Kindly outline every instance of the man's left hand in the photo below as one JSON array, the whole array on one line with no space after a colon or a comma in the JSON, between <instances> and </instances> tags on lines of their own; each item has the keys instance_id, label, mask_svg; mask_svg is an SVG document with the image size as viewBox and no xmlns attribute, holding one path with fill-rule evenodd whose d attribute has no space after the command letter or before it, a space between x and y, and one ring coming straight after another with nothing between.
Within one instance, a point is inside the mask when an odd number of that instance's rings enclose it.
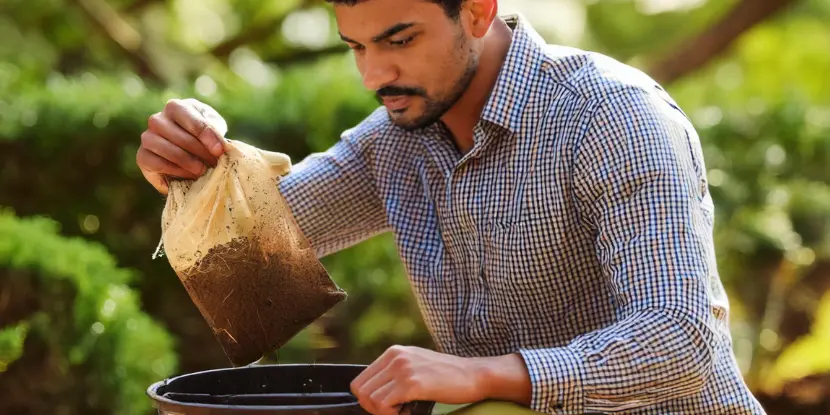
<instances>
[{"instance_id":1,"label":"man's left hand","mask_svg":"<svg viewBox=\"0 0 830 415\"><path fill-rule=\"evenodd\" d=\"M351 385L352 392L366 411L376 415L397 415L403 403L421 400L453 404L462 404L478 402L487 399L504 399L527 405L530 397L530 380L522 358L516 355L482 358L467 358L448 355L417 347L392 346L355 378Z\"/></svg>"}]
</instances>

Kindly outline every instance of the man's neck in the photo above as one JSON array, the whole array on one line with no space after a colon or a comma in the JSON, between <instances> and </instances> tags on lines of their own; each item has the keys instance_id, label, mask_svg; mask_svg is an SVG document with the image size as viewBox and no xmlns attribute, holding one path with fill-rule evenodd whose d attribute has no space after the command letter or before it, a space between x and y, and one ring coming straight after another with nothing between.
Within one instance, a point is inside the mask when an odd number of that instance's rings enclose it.
<instances>
[{"instance_id":1,"label":"man's neck","mask_svg":"<svg viewBox=\"0 0 830 415\"><path fill-rule=\"evenodd\" d=\"M452 135L454 141L461 152L466 154L473 146L473 129L480 119L483 109L487 102L497 80L512 39L512 31L502 19L496 18L484 39L484 48L479 60L479 67L468 88L450 110L445 113L441 120Z\"/></svg>"}]
</instances>

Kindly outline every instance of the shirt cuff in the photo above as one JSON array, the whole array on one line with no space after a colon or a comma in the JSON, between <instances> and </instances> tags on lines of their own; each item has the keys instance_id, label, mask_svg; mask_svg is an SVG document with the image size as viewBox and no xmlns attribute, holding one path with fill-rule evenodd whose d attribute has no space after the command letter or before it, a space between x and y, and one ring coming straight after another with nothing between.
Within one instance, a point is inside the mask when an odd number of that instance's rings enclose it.
<instances>
[{"instance_id":1,"label":"shirt cuff","mask_svg":"<svg viewBox=\"0 0 830 415\"><path fill-rule=\"evenodd\" d=\"M584 391L583 387L584 367L581 357L573 351L567 348L551 348L549 349L523 349L519 351L524 360L530 376L532 392L530 409L539 412L558 415L581 415L584 411Z\"/></svg>"}]
</instances>

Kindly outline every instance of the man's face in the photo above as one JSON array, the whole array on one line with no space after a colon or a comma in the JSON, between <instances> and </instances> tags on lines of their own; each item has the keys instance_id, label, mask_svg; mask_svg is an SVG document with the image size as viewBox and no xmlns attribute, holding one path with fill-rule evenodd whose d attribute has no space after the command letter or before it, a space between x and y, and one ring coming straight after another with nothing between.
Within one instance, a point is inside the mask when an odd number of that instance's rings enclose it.
<instances>
[{"instance_id":1,"label":"man's face","mask_svg":"<svg viewBox=\"0 0 830 415\"><path fill-rule=\"evenodd\" d=\"M437 121L461 96L469 84L477 67L477 58L471 47L471 37L461 22L450 18L440 5L426 0L365 0L353 6L334 5L340 35L354 51L356 62L366 87L376 92L378 98L386 107L393 122L406 129L415 129L425 127Z\"/></svg>"}]
</instances>

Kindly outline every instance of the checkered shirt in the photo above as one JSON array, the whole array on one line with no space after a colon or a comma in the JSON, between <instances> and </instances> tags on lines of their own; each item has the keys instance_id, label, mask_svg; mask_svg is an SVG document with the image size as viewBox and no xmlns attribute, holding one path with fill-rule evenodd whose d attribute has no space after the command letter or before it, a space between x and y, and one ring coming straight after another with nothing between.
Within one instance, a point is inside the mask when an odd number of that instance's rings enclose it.
<instances>
[{"instance_id":1,"label":"checkered shirt","mask_svg":"<svg viewBox=\"0 0 830 415\"><path fill-rule=\"evenodd\" d=\"M301 227L321 257L391 230L427 326L441 352L463 356L491 356L520 352L532 381L532 409L543 413L570 414L617 412L637 414L760 414L764 411L745 385L734 357L728 323L728 302L717 271L712 239L713 211L699 139L691 123L661 87L640 72L599 54L547 44L520 15L507 18L513 30L512 43L497 82L474 132L474 147L465 154L460 153L439 123L411 133L394 126L381 106L327 151L308 156L279 184Z\"/></svg>"}]
</instances>

